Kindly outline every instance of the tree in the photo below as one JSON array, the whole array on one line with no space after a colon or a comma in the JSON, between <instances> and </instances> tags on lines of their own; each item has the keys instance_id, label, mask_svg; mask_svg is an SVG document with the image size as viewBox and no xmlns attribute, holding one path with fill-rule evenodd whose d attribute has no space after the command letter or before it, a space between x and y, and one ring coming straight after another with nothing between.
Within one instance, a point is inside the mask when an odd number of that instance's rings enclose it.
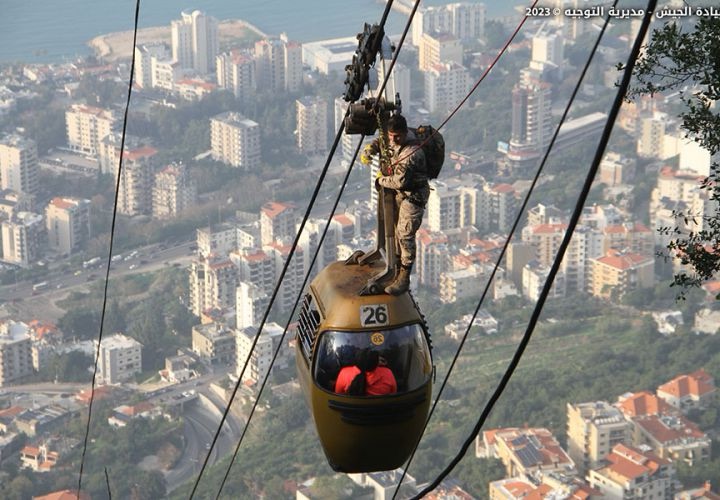
<instances>
[{"instance_id":1,"label":"tree","mask_svg":"<svg viewBox=\"0 0 720 500\"><path fill-rule=\"evenodd\" d=\"M638 83L631 89L630 98L662 92L677 91L684 106L679 114L686 135L714 155L720 151L720 113L714 104L720 97L720 45L716 42L720 36L720 18L699 16L683 22L671 21L653 33L650 42L646 45L643 57L636 65L634 73ZM711 166L709 175L699 184L714 208L710 213L675 212L677 226L660 228L661 232L673 236L664 253L665 257L678 257L690 270L675 274L672 285L681 287L681 298L689 288L698 287L715 276L720 268L720 171L720 165L716 160Z\"/></svg>"}]
</instances>

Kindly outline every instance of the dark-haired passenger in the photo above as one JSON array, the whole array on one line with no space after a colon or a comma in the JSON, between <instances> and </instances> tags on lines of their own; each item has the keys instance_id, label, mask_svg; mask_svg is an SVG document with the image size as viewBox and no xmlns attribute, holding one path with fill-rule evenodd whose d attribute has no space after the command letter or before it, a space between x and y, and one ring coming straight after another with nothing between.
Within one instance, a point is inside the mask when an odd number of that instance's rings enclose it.
<instances>
[{"instance_id":1,"label":"dark-haired passenger","mask_svg":"<svg viewBox=\"0 0 720 500\"><path fill-rule=\"evenodd\" d=\"M374 351L370 351L362 355L357 365L346 366L341 369L338 375L335 386L335 392L341 394L346 394L358 396L370 396L392 394L397 392L397 383L392 370L380 363L380 357L378 352Z\"/></svg>"}]
</instances>

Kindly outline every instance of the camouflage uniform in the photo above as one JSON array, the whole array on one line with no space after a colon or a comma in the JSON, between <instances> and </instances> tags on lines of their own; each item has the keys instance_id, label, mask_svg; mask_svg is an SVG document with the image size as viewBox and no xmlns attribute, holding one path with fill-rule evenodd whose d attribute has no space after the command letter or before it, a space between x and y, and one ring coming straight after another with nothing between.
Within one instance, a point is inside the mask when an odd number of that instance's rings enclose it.
<instances>
[{"instance_id":1,"label":"camouflage uniform","mask_svg":"<svg viewBox=\"0 0 720 500\"><path fill-rule=\"evenodd\" d=\"M395 190L395 202L397 210L397 221L395 233L401 264L409 268L413 265L416 255L416 246L415 235L421 224L430 189L429 188L425 157L423 150L415 144L415 135L409 130L407 140L403 146L393 145L391 161L392 173L379 178L378 183L381 187Z\"/></svg>"}]
</instances>

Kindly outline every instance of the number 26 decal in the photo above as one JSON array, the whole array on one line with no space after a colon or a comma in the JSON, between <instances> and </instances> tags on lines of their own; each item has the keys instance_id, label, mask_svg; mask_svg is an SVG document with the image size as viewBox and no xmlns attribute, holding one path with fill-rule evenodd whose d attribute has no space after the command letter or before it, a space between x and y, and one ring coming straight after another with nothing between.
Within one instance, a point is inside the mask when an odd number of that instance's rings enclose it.
<instances>
[{"instance_id":1,"label":"number 26 decal","mask_svg":"<svg viewBox=\"0 0 720 500\"><path fill-rule=\"evenodd\" d=\"M365 305L360 307L360 318L361 326L366 327L384 326L389 324L389 318L387 306L386 304L377 304L375 305Z\"/></svg>"}]
</instances>

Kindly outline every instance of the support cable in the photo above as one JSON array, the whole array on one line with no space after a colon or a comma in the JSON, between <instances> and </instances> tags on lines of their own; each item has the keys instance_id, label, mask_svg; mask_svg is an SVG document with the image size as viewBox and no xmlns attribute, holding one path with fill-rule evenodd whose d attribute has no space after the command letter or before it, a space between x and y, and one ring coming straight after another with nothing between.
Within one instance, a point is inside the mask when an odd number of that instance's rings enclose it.
<instances>
[{"instance_id":1,"label":"support cable","mask_svg":"<svg viewBox=\"0 0 720 500\"><path fill-rule=\"evenodd\" d=\"M86 429L84 438L78 482L78 500L81 492L83 473L91 422L98 365L103 332L103 328L107 305L109 279L115 231L117 216L119 186L121 177L126 133L129 109L132 91L132 83L134 78L135 60L135 50L137 39L140 4L140 0L136 0L135 16L133 34L133 46L129 82L126 105L124 113L119 160L112 217L109 247L105 277L101 318L93 371Z\"/></svg>"},{"instance_id":2,"label":"support cable","mask_svg":"<svg viewBox=\"0 0 720 500\"><path fill-rule=\"evenodd\" d=\"M439 485L462 459L474 440L508 383L514 371L518 365L529 342L565 253L581 216L583 207L588 196L593 182L611 135L612 129L629 86L633 70L635 65L657 4L657 0L649 0L640 29L637 35L624 70L624 74L603 131L600 141L572 215L567 229L524 335L502 379L484 409L472 432L463 444L460 451L440 475L418 494L414 498L418 499L429 493Z\"/></svg>"},{"instance_id":3,"label":"support cable","mask_svg":"<svg viewBox=\"0 0 720 500\"><path fill-rule=\"evenodd\" d=\"M220 497L223 488L229 476L232 467L236 458L262 394L269 378L270 372L278 356L283 343L302 296L327 234L333 215L337 209L363 143L366 136L362 134L359 141L328 218L311 261L305 274L304 280L295 301L286 325L275 349L267 372L264 376L263 380L246 422L242 433L234 451L232 458L224 476L216 496L216 500ZM389 80L392 69L398 57L420 1L416 0L403 33L394 54L388 71L384 71L384 79L377 95L381 95ZM373 105L377 109L379 100Z\"/></svg>"},{"instance_id":4,"label":"support cable","mask_svg":"<svg viewBox=\"0 0 720 500\"><path fill-rule=\"evenodd\" d=\"M417 442L394 492L393 499L395 498L418 449L421 440L427 428L461 353L474 322L483 304L502 261L522 219L526 208L543 171L550 154L559 134L561 128L567 117L604 34L609 22L609 18L607 18L591 50L588 58L575 86L557 126L521 205L518 210L514 221L493 267L480 298L461 340L459 346L444 378L430 411L421 435ZM617 0L615 0L613 6L617 4Z\"/></svg>"},{"instance_id":5,"label":"support cable","mask_svg":"<svg viewBox=\"0 0 720 500\"><path fill-rule=\"evenodd\" d=\"M271 310L295 252L304 229L327 173L332 159L342 136L345 126L345 118L349 117L350 106L348 106L343 120L336 134L334 141L309 203L287 257L269 302L249 350L248 356L239 375L212 441L200 471L195 481L189 498L192 499L197 491L198 486L204 472L207 467L211 453L218 439L240 385L243 377ZM389 0L383 13L381 26L383 28L392 6L393 0ZM249 422L247 422L245 428L247 428ZM236 446L236 453L239 448Z\"/></svg>"}]
</instances>

